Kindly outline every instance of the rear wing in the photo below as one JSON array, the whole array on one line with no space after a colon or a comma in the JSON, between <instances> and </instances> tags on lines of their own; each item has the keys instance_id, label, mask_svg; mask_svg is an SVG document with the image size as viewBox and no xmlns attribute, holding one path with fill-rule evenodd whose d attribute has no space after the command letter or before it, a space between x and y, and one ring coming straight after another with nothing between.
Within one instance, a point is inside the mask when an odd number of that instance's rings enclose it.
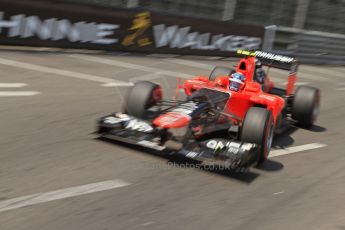
<instances>
[{"instance_id":1,"label":"rear wing","mask_svg":"<svg viewBox=\"0 0 345 230\"><path fill-rule=\"evenodd\" d=\"M258 59L261 63L262 65L275 68L289 71L287 88L286 89L286 95L289 95L288 96L292 94L294 90L294 86L297 79L298 62L296 58L286 56L267 52L261 51L253 51L241 50L237 50L237 54L242 56L249 57L254 57Z\"/></svg>"},{"instance_id":2,"label":"rear wing","mask_svg":"<svg viewBox=\"0 0 345 230\"><path fill-rule=\"evenodd\" d=\"M261 51L255 51L237 50L237 54L240 55L247 57L249 56L256 57L262 64L262 65L285 70L292 72L297 72L298 64L298 62L296 58L286 56L267 52Z\"/></svg>"}]
</instances>

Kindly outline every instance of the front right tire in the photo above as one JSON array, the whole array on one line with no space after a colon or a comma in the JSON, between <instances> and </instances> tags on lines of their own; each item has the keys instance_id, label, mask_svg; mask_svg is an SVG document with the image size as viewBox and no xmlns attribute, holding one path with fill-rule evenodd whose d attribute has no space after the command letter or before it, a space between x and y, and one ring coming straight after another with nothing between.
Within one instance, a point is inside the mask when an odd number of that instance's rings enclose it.
<instances>
[{"instance_id":1,"label":"front right tire","mask_svg":"<svg viewBox=\"0 0 345 230\"><path fill-rule=\"evenodd\" d=\"M256 144L260 146L260 150L259 154L257 158L257 165L261 164L267 160L269 152L270 152L273 140L274 126L274 122L273 117L270 111L264 108L258 107L253 107L248 110L246 114L242 125L241 134L241 141L246 142L252 143Z\"/></svg>"}]
</instances>

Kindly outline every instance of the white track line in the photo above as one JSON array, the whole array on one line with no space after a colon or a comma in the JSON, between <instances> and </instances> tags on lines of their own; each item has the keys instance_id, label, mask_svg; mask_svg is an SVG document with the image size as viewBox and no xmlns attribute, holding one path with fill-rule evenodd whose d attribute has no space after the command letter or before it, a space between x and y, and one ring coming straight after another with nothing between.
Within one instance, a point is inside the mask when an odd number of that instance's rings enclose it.
<instances>
[{"instance_id":1,"label":"white track line","mask_svg":"<svg viewBox=\"0 0 345 230\"><path fill-rule=\"evenodd\" d=\"M129 81L125 86L134 85L134 82L148 80L152 80L157 79L162 77L161 73L159 72L157 73L147 74L136 77L129 79ZM124 86L120 83L106 83L101 85L101 86L106 87L113 87Z\"/></svg>"},{"instance_id":2,"label":"white track line","mask_svg":"<svg viewBox=\"0 0 345 230\"><path fill-rule=\"evenodd\" d=\"M40 94L40 92L34 91L0 91L0 97L8 97L25 96L32 96Z\"/></svg>"},{"instance_id":3,"label":"white track line","mask_svg":"<svg viewBox=\"0 0 345 230\"><path fill-rule=\"evenodd\" d=\"M98 76L81 73L75 72L72 71L49 67L33 64L6 59L0 58L0 64L10 66L12 67L25 69L42 72L46 73L59 75L78 79L86 80L103 83L120 83L124 85L130 83L123 81L119 81L112 79Z\"/></svg>"},{"instance_id":4,"label":"white track line","mask_svg":"<svg viewBox=\"0 0 345 230\"><path fill-rule=\"evenodd\" d=\"M330 78L329 77L325 77L315 74L316 75L303 72L303 70L301 70L297 73L297 77L301 79L306 79L316 81L320 81L325 82L323 81L329 82L330 80Z\"/></svg>"},{"instance_id":5,"label":"white track line","mask_svg":"<svg viewBox=\"0 0 345 230\"><path fill-rule=\"evenodd\" d=\"M148 56L146 57L161 58L174 58L180 56L176 54L149 54L145 56Z\"/></svg>"},{"instance_id":6,"label":"white track line","mask_svg":"<svg viewBox=\"0 0 345 230\"><path fill-rule=\"evenodd\" d=\"M221 59L222 61L237 62L241 59L240 58L232 57L229 57Z\"/></svg>"},{"instance_id":7,"label":"white track line","mask_svg":"<svg viewBox=\"0 0 345 230\"><path fill-rule=\"evenodd\" d=\"M302 77L308 78L316 80L325 81L323 80L329 81L330 79L339 78L343 80L345 77L345 75L341 74L339 71L335 70L332 68L327 68L312 66L305 65L301 65L298 72L302 74L301 78Z\"/></svg>"},{"instance_id":8,"label":"white track line","mask_svg":"<svg viewBox=\"0 0 345 230\"><path fill-rule=\"evenodd\" d=\"M284 191L280 191L280 192L273 193L273 195L277 195L284 194Z\"/></svg>"},{"instance_id":9,"label":"white track line","mask_svg":"<svg viewBox=\"0 0 345 230\"><path fill-rule=\"evenodd\" d=\"M129 79L130 82L135 82L139 81L150 80L157 79L162 77L162 73L160 72L156 72L158 73L147 74L136 77Z\"/></svg>"},{"instance_id":10,"label":"white track line","mask_svg":"<svg viewBox=\"0 0 345 230\"><path fill-rule=\"evenodd\" d=\"M124 52L117 55L118 56L126 56L131 54L128 52Z\"/></svg>"},{"instance_id":11,"label":"white track line","mask_svg":"<svg viewBox=\"0 0 345 230\"><path fill-rule=\"evenodd\" d=\"M283 149L273 150L270 151L269 158L286 155L299 152L315 149L324 147L328 146L326 144L318 143L313 143L309 144L303 145L291 147Z\"/></svg>"},{"instance_id":12,"label":"white track line","mask_svg":"<svg viewBox=\"0 0 345 230\"><path fill-rule=\"evenodd\" d=\"M68 188L64 189L57 190L44 193L39 193L6 200L0 202L0 212L16 209L24 207L43 203L56 200L79 196L92 193L109 190L130 185L130 184L121 180L110 180L107 181Z\"/></svg>"},{"instance_id":13,"label":"white track line","mask_svg":"<svg viewBox=\"0 0 345 230\"><path fill-rule=\"evenodd\" d=\"M187 78L195 77L192 75L173 71L165 70L157 68L146 66L130 63L116 60L98 57L87 55L74 54L69 56L73 57L93 62L109 65L125 68L139 70L152 73L160 72L163 75L172 77Z\"/></svg>"},{"instance_id":14,"label":"white track line","mask_svg":"<svg viewBox=\"0 0 345 230\"><path fill-rule=\"evenodd\" d=\"M188 66L196 68L203 69L210 71L216 66L214 65L205 64L193 61L181 59L171 58L168 59L165 59L169 62L182 65ZM275 76L274 75L273 80L272 78L273 82L280 84L281 82L285 84L286 86L287 82L287 76L286 79L281 79ZM285 74L287 74L287 71L285 71ZM297 82L296 85L298 84ZM232 63L228 63L230 64ZM232 65L228 65L230 66Z\"/></svg>"},{"instance_id":15,"label":"white track line","mask_svg":"<svg viewBox=\"0 0 345 230\"><path fill-rule=\"evenodd\" d=\"M123 87L131 86L135 85L131 82L123 82L125 83L119 82L111 82L107 83L101 84L101 86L106 87Z\"/></svg>"},{"instance_id":16,"label":"white track line","mask_svg":"<svg viewBox=\"0 0 345 230\"><path fill-rule=\"evenodd\" d=\"M329 81L329 78L320 76L307 73L303 72L303 70L299 70L297 74L298 79L305 79L321 81ZM271 68L268 75L272 76L274 80L275 76L273 75L285 76L286 82L288 78L288 71L275 68ZM271 73L273 74L270 74Z\"/></svg>"},{"instance_id":17,"label":"white track line","mask_svg":"<svg viewBox=\"0 0 345 230\"><path fill-rule=\"evenodd\" d=\"M270 79L274 82L273 83L281 85L286 85L286 81L288 81L286 79L282 79L275 77L272 79L272 78Z\"/></svg>"},{"instance_id":18,"label":"white track line","mask_svg":"<svg viewBox=\"0 0 345 230\"><path fill-rule=\"evenodd\" d=\"M18 88L27 86L27 84L25 83L0 83L0 88Z\"/></svg>"},{"instance_id":19,"label":"white track line","mask_svg":"<svg viewBox=\"0 0 345 230\"><path fill-rule=\"evenodd\" d=\"M212 60L218 60L224 58L222 57L212 56L210 57L205 57L205 59Z\"/></svg>"},{"instance_id":20,"label":"white track line","mask_svg":"<svg viewBox=\"0 0 345 230\"><path fill-rule=\"evenodd\" d=\"M301 71L305 71L304 70L312 74L315 74L316 76L320 75L329 77L330 78L334 77L345 78L345 76L338 71L339 70L334 70L332 67L328 68L313 66L307 65L303 65L299 68Z\"/></svg>"},{"instance_id":21,"label":"white track line","mask_svg":"<svg viewBox=\"0 0 345 230\"><path fill-rule=\"evenodd\" d=\"M209 71L213 69L215 67L214 65L210 65L197 62L193 61L186 60L182 59L171 58L167 59L165 59L169 62L182 65L189 66L202 69L209 70Z\"/></svg>"},{"instance_id":22,"label":"white track line","mask_svg":"<svg viewBox=\"0 0 345 230\"><path fill-rule=\"evenodd\" d=\"M188 60L173 58L169 58L164 60L166 60L166 61L177 64L188 66L196 68L203 69L210 71L215 67L215 65L211 65ZM277 73L280 73L278 74L284 73L286 76L286 78L285 79L281 79L284 77L278 78L280 77L274 76L272 78L273 82L282 85L282 84L286 85L288 77L287 77L288 72L286 71L282 71ZM304 85L309 84L306 82L296 82L296 85ZM228 66L232 67L230 62ZM225 64L224 66L226 66Z\"/></svg>"},{"instance_id":23,"label":"white track line","mask_svg":"<svg viewBox=\"0 0 345 230\"><path fill-rule=\"evenodd\" d=\"M307 82L296 82L295 85L298 86L308 85L311 83ZM284 84L287 85L287 84L288 83Z\"/></svg>"}]
</instances>

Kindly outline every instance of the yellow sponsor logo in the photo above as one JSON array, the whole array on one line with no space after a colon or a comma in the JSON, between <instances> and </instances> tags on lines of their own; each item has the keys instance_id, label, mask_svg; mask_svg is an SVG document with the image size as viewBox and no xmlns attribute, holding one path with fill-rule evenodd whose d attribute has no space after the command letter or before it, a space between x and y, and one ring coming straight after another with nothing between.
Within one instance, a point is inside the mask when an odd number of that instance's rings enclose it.
<instances>
[{"instance_id":1,"label":"yellow sponsor logo","mask_svg":"<svg viewBox=\"0 0 345 230\"><path fill-rule=\"evenodd\" d=\"M133 19L131 27L127 30L131 32L131 33L124 38L122 42L122 45L127 46L135 45L135 44L141 47L146 46L152 44L151 39L143 35L148 28L150 28L152 24L150 12L146 11L147 12L142 12L135 15L134 19Z\"/></svg>"},{"instance_id":2,"label":"yellow sponsor logo","mask_svg":"<svg viewBox=\"0 0 345 230\"><path fill-rule=\"evenodd\" d=\"M255 56L256 54L256 52L252 52L245 50L237 50L237 54L240 54L250 56Z\"/></svg>"}]
</instances>

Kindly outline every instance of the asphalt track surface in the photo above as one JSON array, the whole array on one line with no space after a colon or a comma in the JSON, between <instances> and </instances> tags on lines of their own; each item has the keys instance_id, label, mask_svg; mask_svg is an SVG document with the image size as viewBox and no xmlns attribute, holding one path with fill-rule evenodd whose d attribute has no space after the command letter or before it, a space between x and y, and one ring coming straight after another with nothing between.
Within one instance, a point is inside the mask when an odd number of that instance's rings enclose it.
<instances>
[{"instance_id":1,"label":"asphalt track surface","mask_svg":"<svg viewBox=\"0 0 345 230\"><path fill-rule=\"evenodd\" d=\"M50 50L28 51L1 49L0 54L0 230L74 229L93 230L118 229L305 229L345 229L345 121L345 67L301 66L299 73L299 83L319 87L322 91L321 115L316 125L310 130L292 128L286 134L275 138L273 152L277 154L260 168L252 168L246 173L198 169L178 166L180 159L156 155L149 151L145 151L114 143L97 140L92 133L95 129L95 121L99 117L121 109L122 99L130 81L151 80L161 83L166 90L172 92L176 83L176 76L187 78L193 75L208 75L209 69L216 65L234 65L231 61L202 58L153 55L147 56L122 53L94 53L56 52ZM271 70L270 74L281 84L286 80L284 72Z\"/></svg>"}]
</instances>

